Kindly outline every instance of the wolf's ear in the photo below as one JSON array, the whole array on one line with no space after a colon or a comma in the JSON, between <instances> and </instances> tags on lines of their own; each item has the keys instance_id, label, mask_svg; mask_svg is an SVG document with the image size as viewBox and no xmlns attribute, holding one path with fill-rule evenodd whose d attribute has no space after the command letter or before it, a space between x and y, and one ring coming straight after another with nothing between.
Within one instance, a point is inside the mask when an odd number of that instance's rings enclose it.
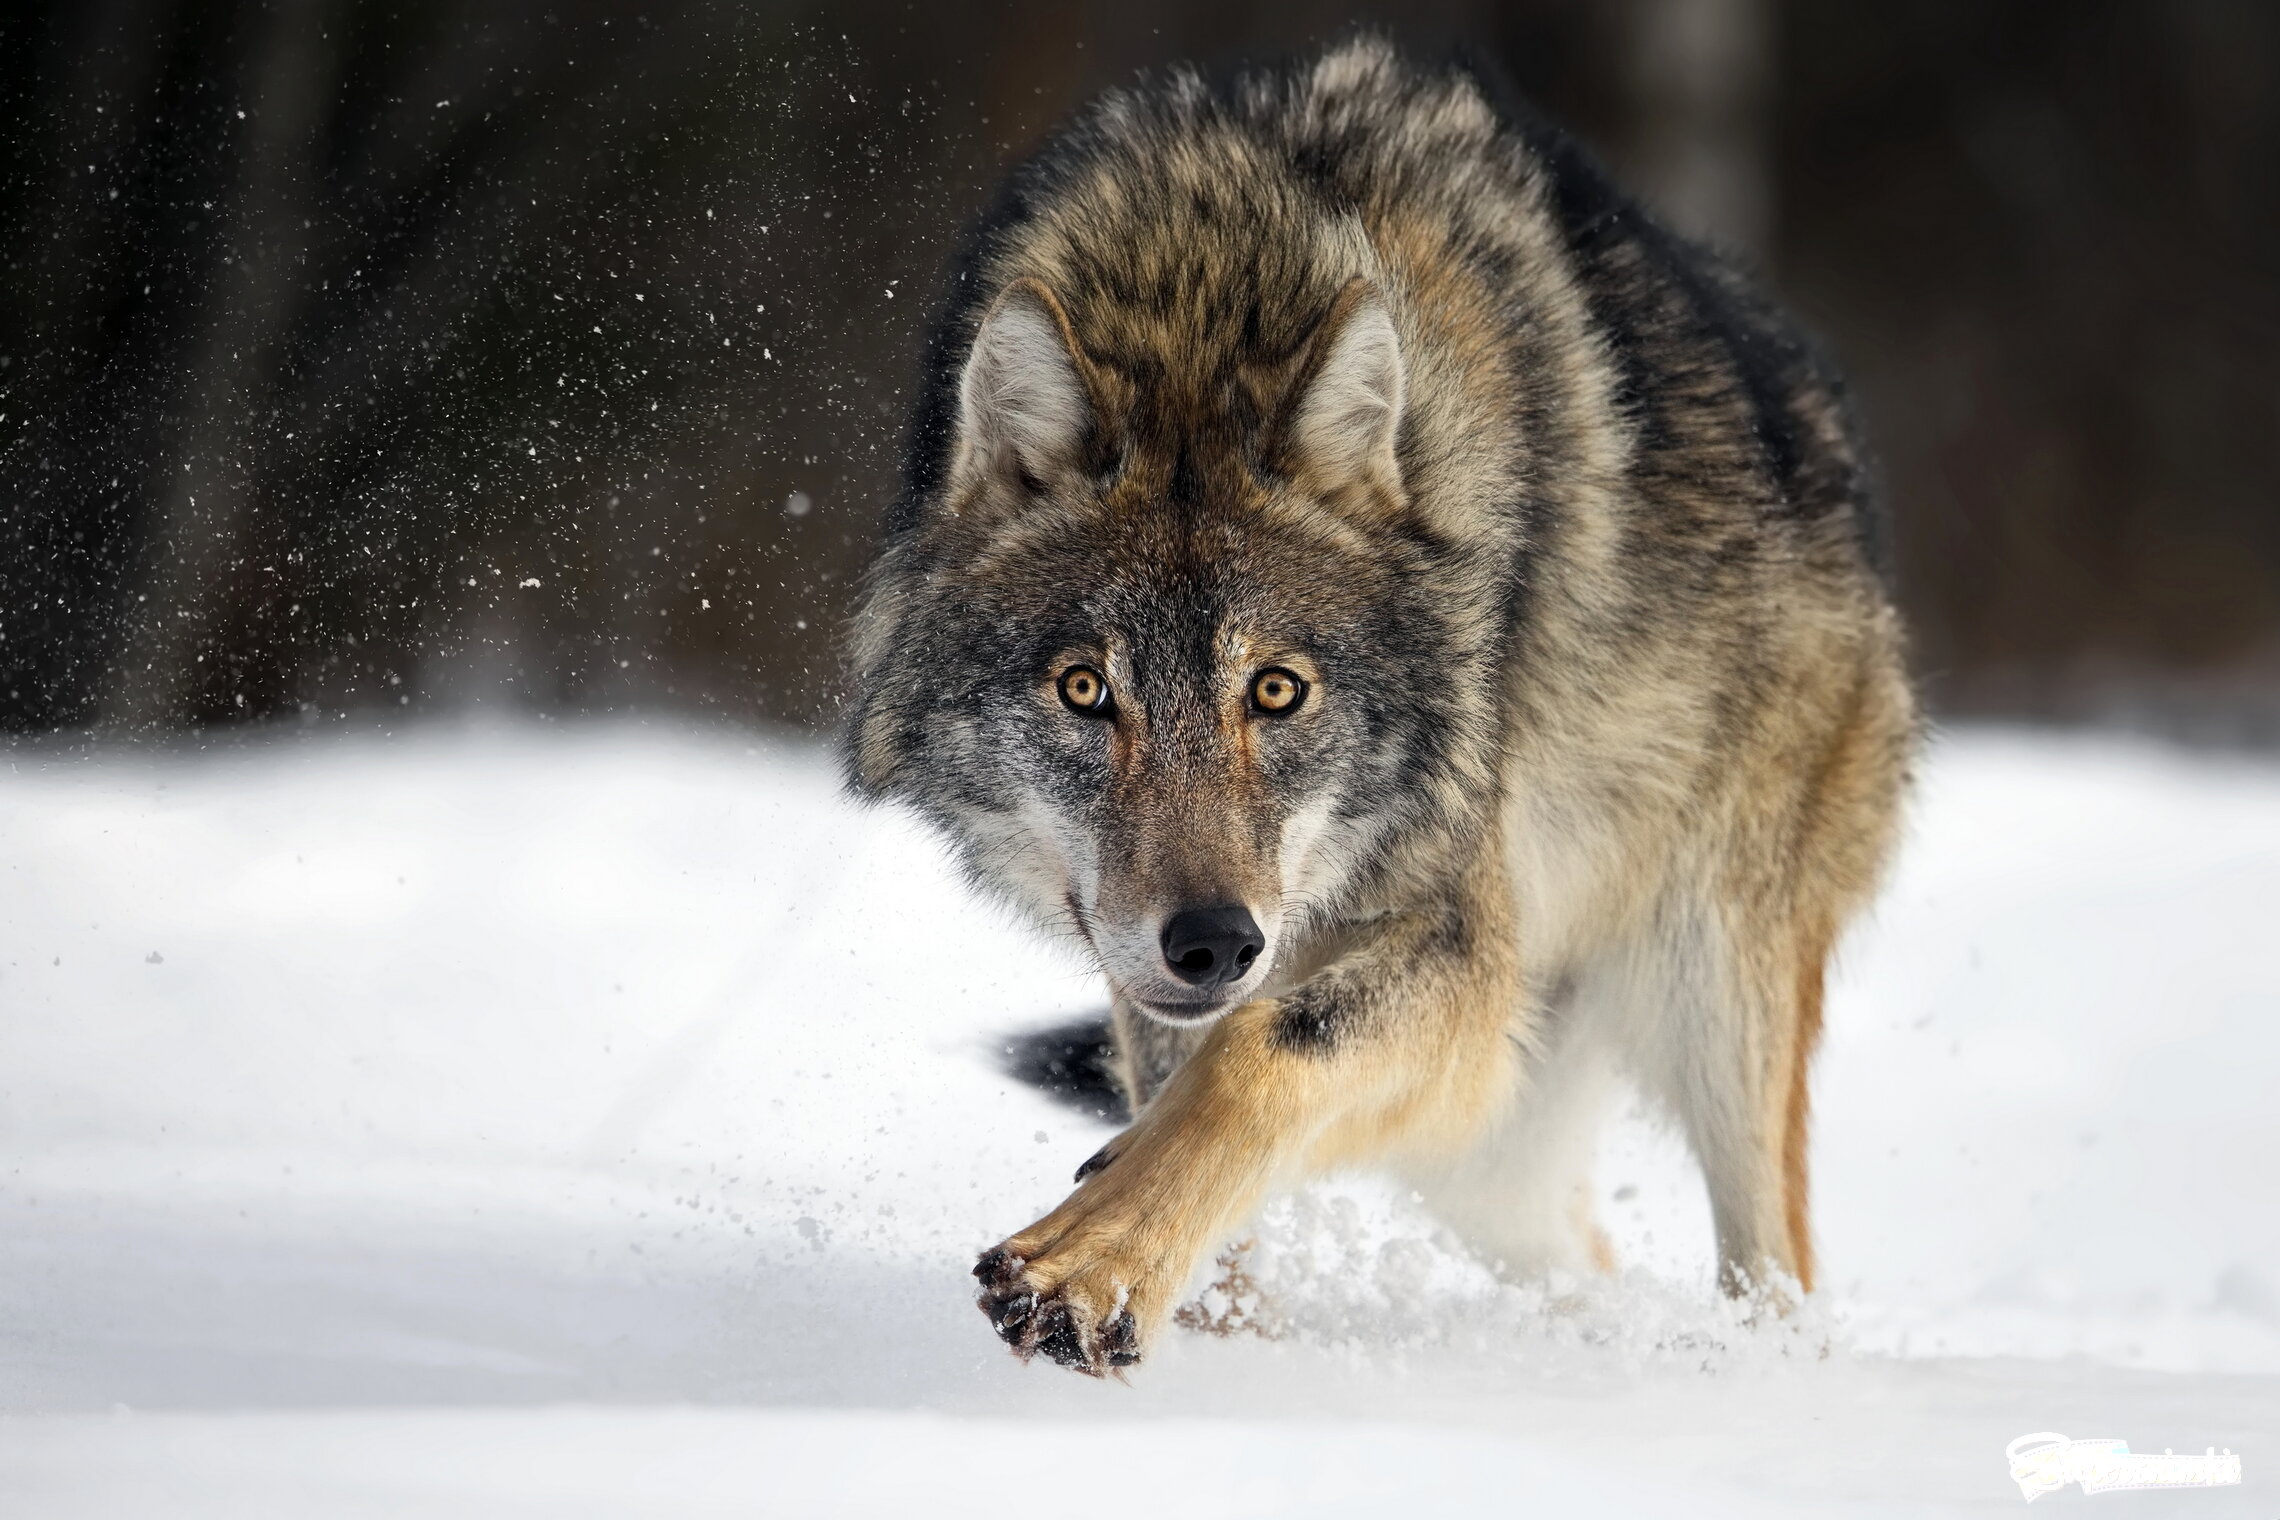
<instances>
[{"instance_id":1,"label":"wolf's ear","mask_svg":"<svg viewBox=\"0 0 2280 1520\"><path fill-rule=\"evenodd\" d=\"M1092 421L1092 405L1069 338L1065 315L1051 293L1036 280L1022 279L1010 284L982 319L961 379L958 454L960 469L979 469L1012 478L1046 479L1077 463Z\"/></svg>"},{"instance_id":2,"label":"wolf's ear","mask_svg":"<svg viewBox=\"0 0 2280 1520\"><path fill-rule=\"evenodd\" d=\"M1301 373L1288 436L1294 472L1328 495L1372 486L1399 495L1401 482L1395 447L1404 402L1405 368L1396 331L1379 294L1367 280L1356 278L1341 291L1317 335L1314 351Z\"/></svg>"}]
</instances>

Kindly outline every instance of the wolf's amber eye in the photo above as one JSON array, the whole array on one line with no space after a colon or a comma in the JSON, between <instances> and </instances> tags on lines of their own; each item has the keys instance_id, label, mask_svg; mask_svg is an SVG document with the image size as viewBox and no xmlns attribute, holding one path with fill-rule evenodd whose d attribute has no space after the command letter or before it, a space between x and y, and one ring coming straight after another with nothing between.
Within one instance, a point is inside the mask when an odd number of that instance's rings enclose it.
<instances>
[{"instance_id":1,"label":"wolf's amber eye","mask_svg":"<svg viewBox=\"0 0 2280 1520\"><path fill-rule=\"evenodd\" d=\"M1262 712L1274 715L1284 715L1296 710L1303 702L1307 688L1303 680L1289 670L1276 667L1262 671L1254 678L1251 689L1251 701Z\"/></svg>"},{"instance_id":2,"label":"wolf's amber eye","mask_svg":"<svg viewBox=\"0 0 2280 1520\"><path fill-rule=\"evenodd\" d=\"M1111 710L1109 689L1105 679L1099 672L1088 666L1078 665L1071 667L1061 675L1058 685L1063 702L1072 710L1090 716L1104 716Z\"/></svg>"}]
</instances>

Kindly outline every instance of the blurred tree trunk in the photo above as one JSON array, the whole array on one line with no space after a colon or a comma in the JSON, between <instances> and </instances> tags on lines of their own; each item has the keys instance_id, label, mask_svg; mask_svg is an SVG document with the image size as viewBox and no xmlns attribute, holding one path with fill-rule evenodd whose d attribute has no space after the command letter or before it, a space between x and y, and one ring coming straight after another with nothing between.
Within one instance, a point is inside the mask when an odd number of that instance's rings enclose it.
<instances>
[{"instance_id":1,"label":"blurred tree trunk","mask_svg":"<svg viewBox=\"0 0 2280 1520\"><path fill-rule=\"evenodd\" d=\"M1762 261L1768 253L1774 203L1768 136L1775 0L1632 0L1628 21L1631 63L1628 77L1636 113L1628 159L1639 190L1679 231Z\"/></svg>"},{"instance_id":2,"label":"blurred tree trunk","mask_svg":"<svg viewBox=\"0 0 2280 1520\"><path fill-rule=\"evenodd\" d=\"M121 649L100 702L100 726L113 731L144 731L168 725L193 706L200 656L211 650L231 596L249 576L277 573L242 563L241 532L259 486L260 423L275 403L274 382L288 329L302 297L296 275L306 264L317 160L344 50L331 38L346 16L341 0L296 0L290 4L240 11L238 23L255 29L234 103L227 103L235 181L220 212L220 261L182 377L173 447L157 456L153 515L145 539L136 600L128 605Z\"/></svg>"}]
</instances>

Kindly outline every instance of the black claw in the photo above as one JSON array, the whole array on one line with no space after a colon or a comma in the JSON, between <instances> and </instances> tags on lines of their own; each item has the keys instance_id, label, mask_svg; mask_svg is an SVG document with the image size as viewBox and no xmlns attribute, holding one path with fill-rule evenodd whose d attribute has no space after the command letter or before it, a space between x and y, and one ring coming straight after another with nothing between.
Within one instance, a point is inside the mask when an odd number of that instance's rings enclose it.
<instances>
[{"instance_id":1,"label":"black claw","mask_svg":"<svg viewBox=\"0 0 2280 1520\"><path fill-rule=\"evenodd\" d=\"M1082 1337L1074 1318L1063 1304L1053 1303L1046 1307L1044 1329L1035 1342L1035 1347L1061 1366L1089 1372L1095 1371L1082 1342Z\"/></svg>"},{"instance_id":2,"label":"black claw","mask_svg":"<svg viewBox=\"0 0 2280 1520\"><path fill-rule=\"evenodd\" d=\"M986 1284L995 1287L1002 1287L1018 1282L1025 1262L1002 1245L983 1253L973 1269L973 1275Z\"/></svg>"},{"instance_id":3,"label":"black claw","mask_svg":"<svg viewBox=\"0 0 2280 1520\"><path fill-rule=\"evenodd\" d=\"M1108 1365L1114 1369L1138 1364L1141 1360L1135 1319L1129 1311L1122 1311L1110 1322L1101 1335L1101 1345Z\"/></svg>"},{"instance_id":4,"label":"black claw","mask_svg":"<svg viewBox=\"0 0 2280 1520\"><path fill-rule=\"evenodd\" d=\"M1076 1169L1073 1181L1080 1184L1093 1175L1107 1168L1114 1158L1113 1154L1115 1142L1111 1141L1099 1149Z\"/></svg>"}]
</instances>

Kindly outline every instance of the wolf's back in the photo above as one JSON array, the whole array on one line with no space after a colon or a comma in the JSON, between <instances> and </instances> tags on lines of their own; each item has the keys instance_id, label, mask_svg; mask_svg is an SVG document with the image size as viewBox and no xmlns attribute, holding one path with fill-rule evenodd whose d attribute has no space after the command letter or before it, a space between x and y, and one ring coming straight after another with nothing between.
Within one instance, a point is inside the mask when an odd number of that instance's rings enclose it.
<instances>
[{"instance_id":1,"label":"wolf's back","mask_svg":"<svg viewBox=\"0 0 2280 1520\"><path fill-rule=\"evenodd\" d=\"M1556 519L1565 477L1614 471L1648 482L1733 471L1752 481L1768 513L1837 530L1824 536L1882 576L1884 536L1842 383L1807 338L1717 254L1667 231L1564 134L1496 84L1459 68L1419 69L1376 40L1359 39L1306 64L1216 81L1186 70L1103 97L1014 174L954 259L907 444L904 492L887 522L889 537L908 530L947 476L959 375L981 313L1012 278L1037 277L1062 299L1078 342L1108 370L1132 376L1165 431L1222 421L1231 382L1281 362L1303 343L1344 282L1359 272L1382 280L1401 304L1419 353L1417 406L1405 423L1404 459L1426 467L1476 448L1484 419L1527 436L1529 458L1513 472L1550 488L1485 506L1490 513Z\"/></svg>"}]
</instances>

